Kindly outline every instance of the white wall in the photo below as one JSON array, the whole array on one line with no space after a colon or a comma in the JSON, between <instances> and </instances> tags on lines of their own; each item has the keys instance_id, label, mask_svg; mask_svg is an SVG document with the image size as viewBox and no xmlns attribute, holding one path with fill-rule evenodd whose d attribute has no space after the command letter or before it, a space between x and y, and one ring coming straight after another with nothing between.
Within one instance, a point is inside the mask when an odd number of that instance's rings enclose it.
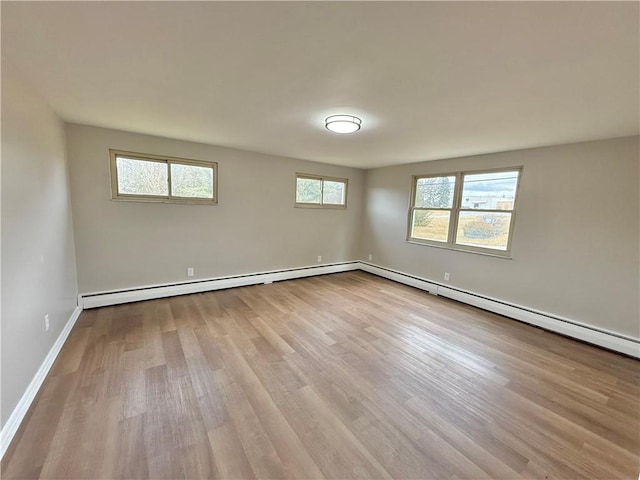
<instances>
[{"instance_id":1,"label":"white wall","mask_svg":"<svg viewBox=\"0 0 640 480\"><path fill-rule=\"evenodd\" d=\"M437 161L370 170L366 174L365 209L362 229L360 258L366 261L368 253L373 254L373 263L438 282L567 318L636 338L640 338L639 285L640 246L639 141L638 136ZM503 167L524 166L513 241L511 260L406 243L411 175ZM444 272L451 272L450 282L444 282Z\"/></svg>"},{"instance_id":2,"label":"white wall","mask_svg":"<svg viewBox=\"0 0 640 480\"><path fill-rule=\"evenodd\" d=\"M2 315L1 419L3 426L76 307L77 297L76 268L66 160L64 124L40 97L3 61L2 66L2 121L1 212L2 221L1 244L2 265L1 276ZM50 314L50 329L45 333L44 314Z\"/></svg>"},{"instance_id":3,"label":"white wall","mask_svg":"<svg viewBox=\"0 0 640 480\"><path fill-rule=\"evenodd\" d=\"M186 267L195 267L195 279L312 265L320 254L324 263L355 260L357 256L359 226L362 213L362 188L364 172L360 170L230 149L208 145L78 125L66 125L80 292L84 293L189 280L186 276ZM110 191L109 148L218 162L218 206L112 201ZM348 206L347 210L294 208L296 172L349 178Z\"/></svg>"}]
</instances>

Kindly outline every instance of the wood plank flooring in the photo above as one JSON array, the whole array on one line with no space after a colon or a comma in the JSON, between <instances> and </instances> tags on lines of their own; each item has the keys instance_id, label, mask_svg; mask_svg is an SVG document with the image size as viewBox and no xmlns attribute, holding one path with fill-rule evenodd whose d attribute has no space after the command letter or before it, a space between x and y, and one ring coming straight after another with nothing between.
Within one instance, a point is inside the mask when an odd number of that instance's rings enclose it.
<instances>
[{"instance_id":1,"label":"wood plank flooring","mask_svg":"<svg viewBox=\"0 0 640 480\"><path fill-rule=\"evenodd\" d=\"M616 478L637 479L640 466L640 362L362 272L351 272L89 310L83 312L2 462L2 478L214 478L249 479L258 478L335 479L413 478L417 479Z\"/></svg>"}]
</instances>

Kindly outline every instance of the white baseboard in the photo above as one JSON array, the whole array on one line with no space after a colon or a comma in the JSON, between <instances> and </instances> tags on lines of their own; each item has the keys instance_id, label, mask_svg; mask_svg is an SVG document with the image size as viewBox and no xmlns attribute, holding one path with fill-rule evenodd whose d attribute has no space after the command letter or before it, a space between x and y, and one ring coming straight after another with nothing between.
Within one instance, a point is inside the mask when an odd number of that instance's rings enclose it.
<instances>
[{"instance_id":1,"label":"white baseboard","mask_svg":"<svg viewBox=\"0 0 640 480\"><path fill-rule=\"evenodd\" d=\"M84 309L215 290L334 273L356 270L362 270L401 283L421 289L435 295L440 295L558 333L635 357L640 359L640 340L549 313L460 289L391 269L360 261L324 265L255 273L251 274L208 279L169 285L153 285L118 291L87 293L79 295L79 305Z\"/></svg>"},{"instance_id":2,"label":"white baseboard","mask_svg":"<svg viewBox=\"0 0 640 480\"><path fill-rule=\"evenodd\" d=\"M382 267L364 262L360 262L360 269L367 272L427 291L433 294L443 296L530 324L596 345L634 357L640 358L640 339L633 338L556 315L503 301L499 299L488 297L472 292L446 286L436 282L411 275L395 270Z\"/></svg>"},{"instance_id":3,"label":"white baseboard","mask_svg":"<svg viewBox=\"0 0 640 480\"><path fill-rule=\"evenodd\" d=\"M259 272L251 274L200 280L168 285L153 285L117 291L86 293L79 295L79 304L85 309L132 302L223 289L305 277L356 270L360 268L358 262L353 261L322 265L318 265L275 271Z\"/></svg>"},{"instance_id":4,"label":"white baseboard","mask_svg":"<svg viewBox=\"0 0 640 480\"><path fill-rule=\"evenodd\" d=\"M30 407L49 371L82 311L81 307L76 307L60 334L53 345L15 408L0 432L0 460L3 457L13 438Z\"/></svg>"},{"instance_id":5,"label":"white baseboard","mask_svg":"<svg viewBox=\"0 0 640 480\"><path fill-rule=\"evenodd\" d=\"M368 263L360 262L360 269L366 272L417 288L428 292L432 294L437 295L439 285L433 282L409 275L393 270L379 267Z\"/></svg>"}]
</instances>

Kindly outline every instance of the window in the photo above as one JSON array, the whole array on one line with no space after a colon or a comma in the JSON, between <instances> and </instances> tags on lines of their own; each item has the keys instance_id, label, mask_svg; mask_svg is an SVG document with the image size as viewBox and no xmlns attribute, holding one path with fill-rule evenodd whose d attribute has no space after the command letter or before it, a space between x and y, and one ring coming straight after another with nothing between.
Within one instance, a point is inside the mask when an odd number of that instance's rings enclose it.
<instances>
[{"instance_id":1,"label":"window","mask_svg":"<svg viewBox=\"0 0 640 480\"><path fill-rule=\"evenodd\" d=\"M217 204L217 163L119 151L110 150L112 189L112 199L152 201L172 203L192 203Z\"/></svg>"},{"instance_id":2,"label":"window","mask_svg":"<svg viewBox=\"0 0 640 480\"><path fill-rule=\"evenodd\" d=\"M408 241L455 249L491 253L505 256L509 255L515 215L515 210L518 186L522 168L511 168L506 170L475 172L459 172L450 174L417 176L413 176L412 197L409 222Z\"/></svg>"},{"instance_id":3,"label":"window","mask_svg":"<svg viewBox=\"0 0 640 480\"><path fill-rule=\"evenodd\" d=\"M300 207L323 208L346 208L347 190L348 180L340 178L323 177L305 174L296 174L296 197L295 206Z\"/></svg>"}]
</instances>

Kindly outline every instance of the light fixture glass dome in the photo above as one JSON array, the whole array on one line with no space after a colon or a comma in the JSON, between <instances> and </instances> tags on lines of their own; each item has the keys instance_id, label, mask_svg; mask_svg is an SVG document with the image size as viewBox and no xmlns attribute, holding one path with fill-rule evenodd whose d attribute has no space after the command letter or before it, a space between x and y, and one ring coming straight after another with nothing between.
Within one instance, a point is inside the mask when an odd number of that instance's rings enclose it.
<instances>
[{"instance_id":1,"label":"light fixture glass dome","mask_svg":"<svg viewBox=\"0 0 640 480\"><path fill-rule=\"evenodd\" d=\"M350 115L346 115L343 114L339 115L334 115L330 116L325 119L325 127L329 130L336 133L352 133L358 131L361 127L362 120L356 116Z\"/></svg>"}]
</instances>

